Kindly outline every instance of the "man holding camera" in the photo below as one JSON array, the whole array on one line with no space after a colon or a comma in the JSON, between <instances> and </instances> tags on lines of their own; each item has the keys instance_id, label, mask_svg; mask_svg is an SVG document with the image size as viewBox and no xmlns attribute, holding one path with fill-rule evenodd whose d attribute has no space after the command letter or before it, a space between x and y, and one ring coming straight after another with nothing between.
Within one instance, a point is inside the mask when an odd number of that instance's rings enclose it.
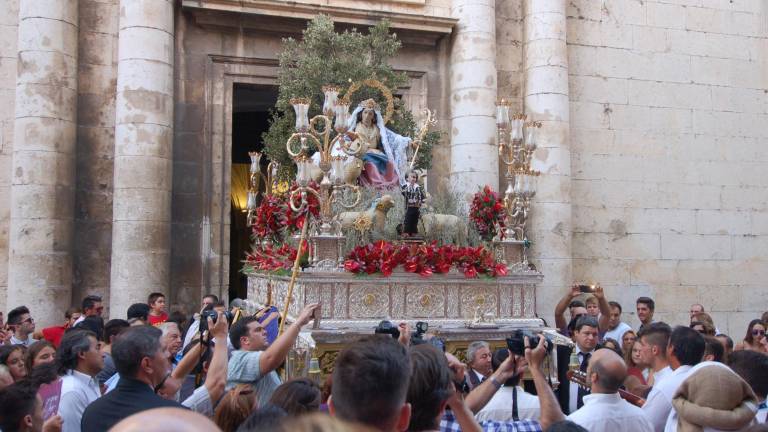
<instances>
[{"instance_id":1,"label":"man holding camera","mask_svg":"<svg viewBox=\"0 0 768 432\"><path fill-rule=\"evenodd\" d=\"M227 391L238 384L245 383L253 384L260 407L267 404L273 392L281 383L275 370L282 364L291 348L294 344L302 327L310 322L320 304L315 303L306 306L292 324L269 346L266 330L255 317L246 317L239 320L232 326L229 337L234 349L229 362L227 378Z\"/></svg>"},{"instance_id":2,"label":"man holding camera","mask_svg":"<svg viewBox=\"0 0 768 432\"><path fill-rule=\"evenodd\" d=\"M558 377L560 384L557 393L559 402L563 411L569 414L574 412L583 405L583 397L590 392L582 388L568 380L567 375L569 365L574 359L570 361L574 349L577 358L580 371L586 372L589 360L595 351L598 340L598 321L593 317L585 315L577 318L572 336L576 346L573 348L562 346L557 346L558 366Z\"/></svg>"}]
</instances>

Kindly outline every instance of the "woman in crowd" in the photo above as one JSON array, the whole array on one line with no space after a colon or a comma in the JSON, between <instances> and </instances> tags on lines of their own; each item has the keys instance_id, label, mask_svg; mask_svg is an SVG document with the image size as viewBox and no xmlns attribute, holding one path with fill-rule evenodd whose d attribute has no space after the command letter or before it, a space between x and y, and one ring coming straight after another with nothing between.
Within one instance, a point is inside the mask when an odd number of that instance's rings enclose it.
<instances>
[{"instance_id":1,"label":"woman in crowd","mask_svg":"<svg viewBox=\"0 0 768 432\"><path fill-rule=\"evenodd\" d=\"M692 321L689 327L705 336L710 336L714 337L715 333L715 327L706 321Z\"/></svg>"},{"instance_id":2,"label":"woman in crowd","mask_svg":"<svg viewBox=\"0 0 768 432\"><path fill-rule=\"evenodd\" d=\"M223 396L215 411L213 420L220 429L224 432L235 432L238 428L249 416L257 407L257 398L252 386L249 384L239 384Z\"/></svg>"},{"instance_id":3,"label":"woman in crowd","mask_svg":"<svg viewBox=\"0 0 768 432\"><path fill-rule=\"evenodd\" d=\"M25 365L28 373L30 373L37 366L42 364L51 363L55 361L56 350L53 344L46 340L41 340L30 345L26 355Z\"/></svg>"},{"instance_id":4,"label":"woman in crowd","mask_svg":"<svg viewBox=\"0 0 768 432\"><path fill-rule=\"evenodd\" d=\"M755 319L749 322L747 332L742 343L736 345L733 351L746 350L751 350L765 353L766 349L764 344L766 328L764 322L760 319Z\"/></svg>"},{"instance_id":5,"label":"woman in crowd","mask_svg":"<svg viewBox=\"0 0 768 432\"><path fill-rule=\"evenodd\" d=\"M602 348L605 348L610 349L615 352L621 357L624 355L621 347L619 343L619 342L614 339L610 338L605 338L602 344Z\"/></svg>"},{"instance_id":6,"label":"woman in crowd","mask_svg":"<svg viewBox=\"0 0 768 432\"><path fill-rule=\"evenodd\" d=\"M631 352L632 347L637 338L636 333L632 330L628 330L623 334L622 339L622 345L625 356L627 352Z\"/></svg>"},{"instance_id":7,"label":"woman in crowd","mask_svg":"<svg viewBox=\"0 0 768 432\"><path fill-rule=\"evenodd\" d=\"M625 353L624 359L627 366L627 377L625 380L625 386L631 393L638 394L643 392L647 386L647 381L649 377L650 369L647 365L643 364L641 360L641 349L639 341L635 341L634 343L624 346L630 348Z\"/></svg>"},{"instance_id":8,"label":"woman in crowd","mask_svg":"<svg viewBox=\"0 0 768 432\"><path fill-rule=\"evenodd\" d=\"M297 378L285 382L278 387L274 392L270 400L271 404L283 409L289 416L315 412L319 410L321 401L321 392L319 386L313 381L307 378Z\"/></svg>"},{"instance_id":9,"label":"woman in crowd","mask_svg":"<svg viewBox=\"0 0 768 432\"><path fill-rule=\"evenodd\" d=\"M0 363L8 367L10 373L15 383L27 376L27 372L24 359L26 348L22 345L5 345L0 347Z\"/></svg>"}]
</instances>

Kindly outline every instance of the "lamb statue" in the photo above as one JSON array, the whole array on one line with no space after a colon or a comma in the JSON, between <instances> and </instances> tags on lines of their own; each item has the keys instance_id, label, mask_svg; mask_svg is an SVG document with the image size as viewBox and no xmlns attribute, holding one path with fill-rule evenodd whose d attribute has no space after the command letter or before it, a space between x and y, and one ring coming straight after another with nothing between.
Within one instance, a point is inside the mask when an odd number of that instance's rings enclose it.
<instances>
[{"instance_id":1,"label":"lamb statue","mask_svg":"<svg viewBox=\"0 0 768 432\"><path fill-rule=\"evenodd\" d=\"M447 234L451 236L451 241L456 244L466 244L467 238L467 225L458 216L446 214L422 213L420 220L420 230L426 238L434 238Z\"/></svg>"},{"instance_id":2,"label":"lamb statue","mask_svg":"<svg viewBox=\"0 0 768 432\"><path fill-rule=\"evenodd\" d=\"M354 229L363 232L373 229L380 232L384 231L388 212L394 205L394 200L391 195L385 194L372 202L371 206L368 210L356 212L343 212L339 214L339 220L342 230L347 231Z\"/></svg>"}]
</instances>

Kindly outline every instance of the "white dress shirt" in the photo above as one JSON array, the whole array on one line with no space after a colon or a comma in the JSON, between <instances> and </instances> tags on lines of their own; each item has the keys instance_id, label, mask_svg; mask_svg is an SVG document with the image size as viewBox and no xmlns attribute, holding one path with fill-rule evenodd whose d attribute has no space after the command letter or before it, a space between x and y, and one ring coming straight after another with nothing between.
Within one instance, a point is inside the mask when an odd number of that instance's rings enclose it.
<instances>
[{"instance_id":1,"label":"white dress shirt","mask_svg":"<svg viewBox=\"0 0 768 432\"><path fill-rule=\"evenodd\" d=\"M585 395L583 399L585 406L568 416L568 420L572 421L592 432L653 432L653 427L643 410L623 400L618 393L607 393Z\"/></svg>"},{"instance_id":2,"label":"white dress shirt","mask_svg":"<svg viewBox=\"0 0 768 432\"><path fill-rule=\"evenodd\" d=\"M570 382L569 385L569 413L573 413L578 409L577 405L578 401L578 391L579 387L576 383ZM583 362L583 353L577 344L575 348L578 354L579 364ZM591 355L593 355L595 351L588 352Z\"/></svg>"},{"instance_id":3,"label":"white dress shirt","mask_svg":"<svg viewBox=\"0 0 768 432\"><path fill-rule=\"evenodd\" d=\"M489 420L502 422L513 421L513 387L504 386L497 391L491 399L476 415L476 420L480 421ZM538 397L525 392L521 386L517 386L517 399L518 417L520 420L527 419L538 421L540 416L540 403Z\"/></svg>"},{"instance_id":4,"label":"white dress shirt","mask_svg":"<svg viewBox=\"0 0 768 432\"><path fill-rule=\"evenodd\" d=\"M655 432L663 432L668 417L672 409L672 400L675 392L683 381L687 378L692 368L691 366L683 365L676 369L659 383L655 381L652 389L647 398L646 402L642 408L652 423Z\"/></svg>"},{"instance_id":5,"label":"white dress shirt","mask_svg":"<svg viewBox=\"0 0 768 432\"><path fill-rule=\"evenodd\" d=\"M623 335L628 331L633 329L627 324L623 322L620 322L615 329L608 329L603 336L603 340L610 338L616 340L623 349Z\"/></svg>"},{"instance_id":6,"label":"white dress shirt","mask_svg":"<svg viewBox=\"0 0 768 432\"><path fill-rule=\"evenodd\" d=\"M58 413L62 417L63 423L62 428L62 432L76 432L80 430L82 416L87 406L101 396L100 388L98 382L95 378L75 370L70 370L62 379L62 385Z\"/></svg>"},{"instance_id":7,"label":"white dress shirt","mask_svg":"<svg viewBox=\"0 0 768 432\"><path fill-rule=\"evenodd\" d=\"M23 340L16 338L15 334L12 334L9 341L11 346L12 345L23 345L28 347L32 344L36 342L37 342L37 340L33 338L31 332L26 339L27 340Z\"/></svg>"},{"instance_id":8,"label":"white dress shirt","mask_svg":"<svg viewBox=\"0 0 768 432\"><path fill-rule=\"evenodd\" d=\"M653 377L654 382L653 385L654 387L658 385L664 378L669 376L672 375L673 371L670 366L666 366L666 367L656 372L654 372Z\"/></svg>"}]
</instances>

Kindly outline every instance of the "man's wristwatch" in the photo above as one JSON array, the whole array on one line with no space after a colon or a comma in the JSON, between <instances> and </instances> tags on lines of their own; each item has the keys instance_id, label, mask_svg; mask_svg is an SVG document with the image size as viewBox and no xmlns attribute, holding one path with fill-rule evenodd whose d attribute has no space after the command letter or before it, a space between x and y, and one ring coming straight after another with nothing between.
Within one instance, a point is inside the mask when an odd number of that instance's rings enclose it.
<instances>
[{"instance_id":1,"label":"man's wristwatch","mask_svg":"<svg viewBox=\"0 0 768 432\"><path fill-rule=\"evenodd\" d=\"M495 386L497 390L501 388L502 386L502 384L493 376L491 376L490 379L491 383Z\"/></svg>"}]
</instances>

